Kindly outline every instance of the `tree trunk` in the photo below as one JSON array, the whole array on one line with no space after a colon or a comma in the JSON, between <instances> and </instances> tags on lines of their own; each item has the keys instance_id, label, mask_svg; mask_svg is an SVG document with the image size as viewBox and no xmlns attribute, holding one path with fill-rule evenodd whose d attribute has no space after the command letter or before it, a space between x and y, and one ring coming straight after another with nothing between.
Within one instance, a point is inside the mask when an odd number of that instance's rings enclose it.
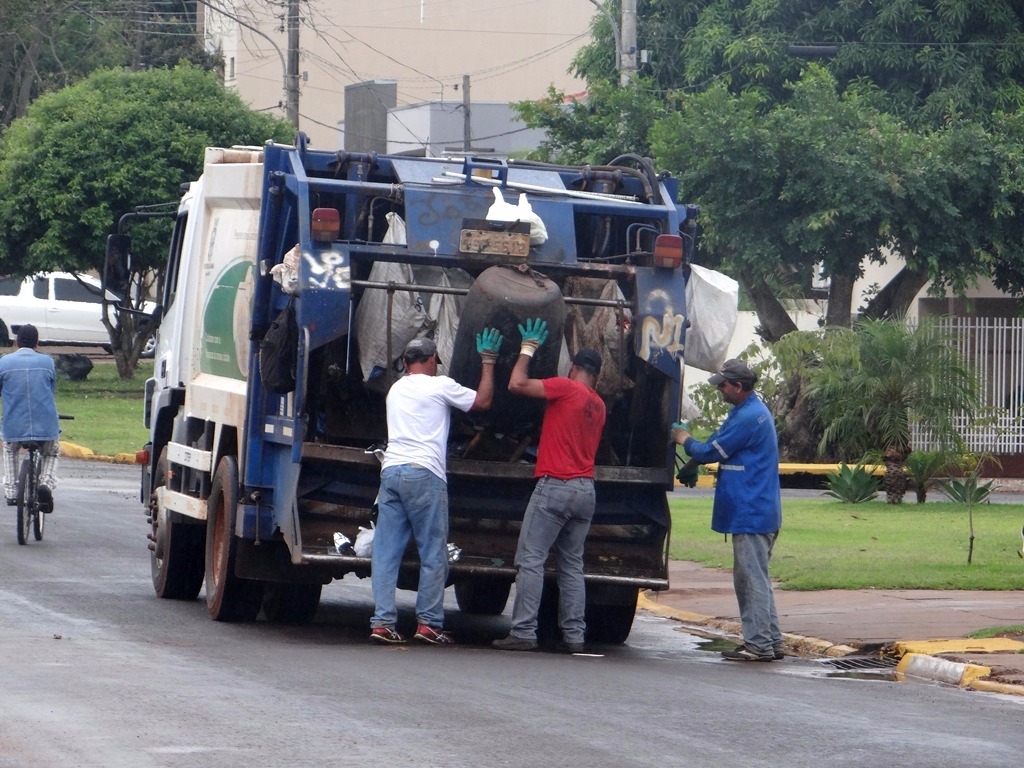
<instances>
[{"instance_id":1,"label":"tree trunk","mask_svg":"<svg viewBox=\"0 0 1024 768\"><path fill-rule=\"evenodd\" d=\"M822 430L817 424L809 401L805 394L806 381L801 376L794 374L785 381L786 388L775 401L773 409L776 422L780 426L778 435L780 458L784 461L803 463L812 463L821 459L818 451Z\"/></svg>"},{"instance_id":2,"label":"tree trunk","mask_svg":"<svg viewBox=\"0 0 1024 768\"><path fill-rule=\"evenodd\" d=\"M826 321L827 326L849 328L852 324L852 296L855 279L850 275L832 274L829 278L830 282Z\"/></svg>"},{"instance_id":3,"label":"tree trunk","mask_svg":"<svg viewBox=\"0 0 1024 768\"><path fill-rule=\"evenodd\" d=\"M927 283L929 278L926 270L911 268L905 265L897 275L890 280L868 303L862 314L863 316L878 319L905 315L915 297Z\"/></svg>"},{"instance_id":4,"label":"tree trunk","mask_svg":"<svg viewBox=\"0 0 1024 768\"><path fill-rule=\"evenodd\" d=\"M904 467L907 451L891 447L885 451L883 458L886 468L882 484L886 494L887 504L900 504L907 489L908 482Z\"/></svg>"},{"instance_id":5,"label":"tree trunk","mask_svg":"<svg viewBox=\"0 0 1024 768\"><path fill-rule=\"evenodd\" d=\"M777 341L787 333L797 330L797 326L768 285L762 280L757 278L751 279L740 276L739 281L751 299L755 307L760 325L760 335L764 341L769 343Z\"/></svg>"}]
</instances>

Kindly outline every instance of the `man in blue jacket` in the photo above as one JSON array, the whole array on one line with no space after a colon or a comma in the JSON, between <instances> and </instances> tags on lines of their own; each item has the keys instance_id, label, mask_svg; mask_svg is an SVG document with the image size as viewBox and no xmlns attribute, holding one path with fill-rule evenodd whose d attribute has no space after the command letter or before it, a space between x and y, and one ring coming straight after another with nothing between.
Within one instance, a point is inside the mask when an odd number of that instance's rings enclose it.
<instances>
[{"instance_id":1,"label":"man in blue jacket","mask_svg":"<svg viewBox=\"0 0 1024 768\"><path fill-rule=\"evenodd\" d=\"M16 505L17 483L17 457L21 441L37 441L41 442L42 464L38 496L42 511L48 513L53 511L52 491L55 485L60 432L55 402L56 375L53 358L37 351L38 331L35 326L28 324L20 326L17 335L17 350L0 358L0 394L3 409L2 426L4 469L4 492L8 505Z\"/></svg>"},{"instance_id":2,"label":"man in blue jacket","mask_svg":"<svg viewBox=\"0 0 1024 768\"><path fill-rule=\"evenodd\" d=\"M757 376L747 363L731 358L709 380L733 407L720 427L704 442L696 441L682 425L676 425L672 437L699 464L719 462L713 509L712 530L733 536L734 584L742 625L743 645L722 654L727 660L769 662L783 657L781 635L768 568L774 545L781 526L781 497L778 470L778 441L772 415L753 389Z\"/></svg>"}]
</instances>

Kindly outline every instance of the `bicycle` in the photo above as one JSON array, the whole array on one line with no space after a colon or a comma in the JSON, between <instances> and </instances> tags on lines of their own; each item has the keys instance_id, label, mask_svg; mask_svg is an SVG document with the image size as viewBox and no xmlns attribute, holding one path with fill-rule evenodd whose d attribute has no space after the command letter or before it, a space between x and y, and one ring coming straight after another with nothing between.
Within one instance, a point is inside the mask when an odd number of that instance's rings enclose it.
<instances>
[{"instance_id":1,"label":"bicycle","mask_svg":"<svg viewBox=\"0 0 1024 768\"><path fill-rule=\"evenodd\" d=\"M40 508L40 502L38 498L38 490L42 464L42 441L19 441L20 448L28 452L22 462L18 479L16 503L17 509L17 536L19 545L28 544L30 529L36 541L42 541L44 532L46 514ZM58 414L58 419L73 419L72 416Z\"/></svg>"}]
</instances>

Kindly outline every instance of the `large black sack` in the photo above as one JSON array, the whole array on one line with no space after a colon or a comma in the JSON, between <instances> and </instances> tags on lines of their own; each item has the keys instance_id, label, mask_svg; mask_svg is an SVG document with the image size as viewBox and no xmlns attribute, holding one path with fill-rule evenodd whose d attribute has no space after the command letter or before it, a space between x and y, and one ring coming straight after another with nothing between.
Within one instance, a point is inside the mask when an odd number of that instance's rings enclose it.
<instances>
[{"instance_id":1,"label":"large black sack","mask_svg":"<svg viewBox=\"0 0 1024 768\"><path fill-rule=\"evenodd\" d=\"M260 344L259 364L260 374L265 388L274 394L285 394L294 390L296 383L296 371L298 339L298 331L293 297L270 326Z\"/></svg>"}]
</instances>

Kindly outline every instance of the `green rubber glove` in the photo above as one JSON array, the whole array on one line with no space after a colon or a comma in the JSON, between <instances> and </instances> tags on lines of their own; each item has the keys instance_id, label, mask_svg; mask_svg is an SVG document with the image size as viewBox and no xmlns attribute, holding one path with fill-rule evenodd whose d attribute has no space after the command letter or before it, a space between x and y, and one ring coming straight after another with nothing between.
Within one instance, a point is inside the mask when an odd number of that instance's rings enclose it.
<instances>
[{"instance_id":1,"label":"green rubber glove","mask_svg":"<svg viewBox=\"0 0 1024 768\"><path fill-rule=\"evenodd\" d=\"M681 467L676 476L677 480L686 487L691 488L696 487L699 475L697 467L691 466L688 462Z\"/></svg>"},{"instance_id":2,"label":"green rubber glove","mask_svg":"<svg viewBox=\"0 0 1024 768\"><path fill-rule=\"evenodd\" d=\"M532 357L536 351L538 347L544 343L548 336L547 323L539 318L526 320L525 327L521 323L518 327L522 338L522 343L520 353Z\"/></svg>"},{"instance_id":3,"label":"green rubber glove","mask_svg":"<svg viewBox=\"0 0 1024 768\"><path fill-rule=\"evenodd\" d=\"M476 334L476 344L478 353L481 355L482 363L492 365L496 363L498 355L503 338L500 332L494 328L485 328L482 333Z\"/></svg>"}]
</instances>

